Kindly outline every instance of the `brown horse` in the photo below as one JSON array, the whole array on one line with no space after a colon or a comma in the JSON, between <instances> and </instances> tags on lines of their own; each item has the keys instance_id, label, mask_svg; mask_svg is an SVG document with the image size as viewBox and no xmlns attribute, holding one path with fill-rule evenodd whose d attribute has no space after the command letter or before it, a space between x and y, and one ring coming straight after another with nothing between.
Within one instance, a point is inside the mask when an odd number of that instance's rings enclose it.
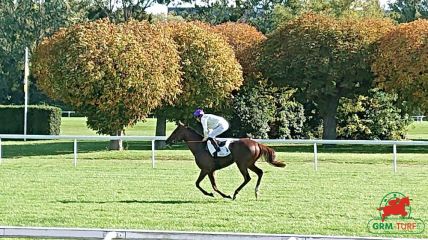
<instances>
[{"instance_id":1,"label":"brown horse","mask_svg":"<svg viewBox=\"0 0 428 240\"><path fill-rule=\"evenodd\" d=\"M202 142L203 137L192 129L180 123L166 141L167 145L174 142L184 140L195 158L196 165L201 169L200 174L196 182L196 187L205 195L213 197L213 193L209 193L200 187L200 183L208 174L213 190L220 194L224 198L231 198L230 196L225 194L218 190L215 181L214 173L215 171L226 167L235 162L244 178L244 182L235 190L233 197L235 199L240 190L251 180L248 170L249 169L257 174L258 178L255 190L256 200L258 196L258 189L264 172L254 164L262 156L264 156L268 163L269 163L276 167L285 167L284 163L275 160L275 151L267 146L258 143L250 139L241 139L233 142L228 146L231 151L231 155L221 158L213 158L206 149L206 142Z\"/></svg>"}]
</instances>

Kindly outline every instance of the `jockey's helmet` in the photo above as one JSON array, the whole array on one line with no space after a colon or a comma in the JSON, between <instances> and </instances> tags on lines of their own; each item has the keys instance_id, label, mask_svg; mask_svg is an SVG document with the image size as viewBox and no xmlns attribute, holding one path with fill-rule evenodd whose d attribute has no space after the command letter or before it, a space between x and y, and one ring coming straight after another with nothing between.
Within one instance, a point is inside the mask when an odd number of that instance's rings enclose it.
<instances>
[{"instance_id":1,"label":"jockey's helmet","mask_svg":"<svg viewBox=\"0 0 428 240\"><path fill-rule=\"evenodd\" d=\"M198 109L195 110L193 114L194 117L199 117L203 115L204 114L203 110L198 108Z\"/></svg>"}]
</instances>

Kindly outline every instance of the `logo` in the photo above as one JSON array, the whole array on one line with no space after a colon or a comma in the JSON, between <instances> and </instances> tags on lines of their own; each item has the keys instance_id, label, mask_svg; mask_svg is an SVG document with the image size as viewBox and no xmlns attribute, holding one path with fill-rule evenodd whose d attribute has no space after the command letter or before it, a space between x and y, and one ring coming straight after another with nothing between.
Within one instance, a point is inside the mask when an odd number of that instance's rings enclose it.
<instances>
[{"instance_id":1,"label":"logo","mask_svg":"<svg viewBox=\"0 0 428 240\"><path fill-rule=\"evenodd\" d=\"M367 226L370 233L379 234L418 234L423 232L425 228L425 224L422 220L417 218L414 218L410 215L412 214L411 199L403 194L398 192L391 192L383 197L378 208L375 208L380 216L374 218L369 221Z\"/></svg>"}]
</instances>

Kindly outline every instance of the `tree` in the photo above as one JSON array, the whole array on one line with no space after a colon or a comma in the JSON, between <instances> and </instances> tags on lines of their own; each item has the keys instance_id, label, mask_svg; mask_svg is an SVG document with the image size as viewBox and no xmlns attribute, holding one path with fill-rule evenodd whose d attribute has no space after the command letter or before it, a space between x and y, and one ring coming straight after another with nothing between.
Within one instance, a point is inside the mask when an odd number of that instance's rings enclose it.
<instances>
[{"instance_id":1,"label":"tree","mask_svg":"<svg viewBox=\"0 0 428 240\"><path fill-rule=\"evenodd\" d=\"M428 17L428 0L395 0L397 1L393 1L389 2L388 6L390 10L392 16L397 22L402 23L410 22L420 18L424 18L427 19Z\"/></svg>"},{"instance_id":2,"label":"tree","mask_svg":"<svg viewBox=\"0 0 428 240\"><path fill-rule=\"evenodd\" d=\"M376 56L376 60L373 65L372 68L377 77L376 80L377 86L389 92L396 92L402 100L409 101L410 105L415 109L419 108L423 111L428 110L428 47L427 43L428 39L428 20L417 20L412 22L398 25L396 29L379 40L379 49Z\"/></svg>"},{"instance_id":3,"label":"tree","mask_svg":"<svg viewBox=\"0 0 428 240\"><path fill-rule=\"evenodd\" d=\"M273 22L272 13L275 5L280 5L292 8L293 9L301 5L301 0L273 0L265 1L259 0L241 1L237 1L232 5L230 1L224 0L215 1L207 6L197 6L193 9L178 11L174 13L190 20L197 20L209 23L215 25L221 24L227 22L237 22L246 23L256 27L260 32L266 33L273 30Z\"/></svg>"},{"instance_id":4,"label":"tree","mask_svg":"<svg viewBox=\"0 0 428 240\"><path fill-rule=\"evenodd\" d=\"M189 121L192 117L192 112L198 107L210 109L223 105L225 101L230 98L232 91L237 90L243 82L241 67L235 58L233 50L222 36L212 31L210 27L201 23L183 22L165 22L159 24L170 33L173 39L178 46L181 63L180 69L183 73L181 87L180 85L181 93L173 103L169 105L161 107L157 112L158 119L157 124L157 134L161 135L165 135L164 131L166 123L166 119Z\"/></svg>"},{"instance_id":5,"label":"tree","mask_svg":"<svg viewBox=\"0 0 428 240\"><path fill-rule=\"evenodd\" d=\"M11 103L16 104L23 102L22 86L24 62L24 53L25 47L29 47L30 51L40 42L43 37L48 36L57 30L61 27L65 27L80 21L85 12L82 8L84 4L83 1L68 0L46 1L19 0L13 1L0 1L0 103L7 104Z\"/></svg>"},{"instance_id":6,"label":"tree","mask_svg":"<svg viewBox=\"0 0 428 240\"><path fill-rule=\"evenodd\" d=\"M370 67L372 62L373 42L379 39L382 35L393 27L392 22L382 19L365 19L351 18L335 19L330 17L313 14L306 14L284 25L273 33L264 44L260 67L267 78L280 86L288 86L298 89L298 97L302 100L314 101L323 119L323 139L336 139L336 118L339 98L367 92L372 83L373 77Z\"/></svg>"},{"instance_id":7,"label":"tree","mask_svg":"<svg viewBox=\"0 0 428 240\"><path fill-rule=\"evenodd\" d=\"M50 38L44 40L38 47L34 56L34 73L37 78L38 86L49 96L69 104L88 117L87 125L101 134L122 135L124 128L144 119L150 113L161 104L171 102L180 91L180 81L179 58L176 46L172 40L166 36L164 31L144 22L131 21L127 23L116 25L104 20L74 26L61 30ZM113 149L121 149L120 141L113 141L111 147Z\"/></svg>"},{"instance_id":8,"label":"tree","mask_svg":"<svg viewBox=\"0 0 428 240\"><path fill-rule=\"evenodd\" d=\"M294 5L288 6L279 4L275 6L272 14L273 28L275 29L281 25L305 13L316 13L336 17L352 16L367 17L383 17L384 13L378 0L332 0L328 1L322 0L309 0L307 1L298 1Z\"/></svg>"},{"instance_id":9,"label":"tree","mask_svg":"<svg viewBox=\"0 0 428 240\"><path fill-rule=\"evenodd\" d=\"M266 40L266 37L254 27L250 25L243 23L237 23L230 22L214 26L214 30L224 36L229 44L232 48L238 61L242 67L245 81L251 80L247 78L254 78L259 75L259 70L257 69L257 65L255 59L257 59L260 52L259 48L262 42Z\"/></svg>"}]
</instances>

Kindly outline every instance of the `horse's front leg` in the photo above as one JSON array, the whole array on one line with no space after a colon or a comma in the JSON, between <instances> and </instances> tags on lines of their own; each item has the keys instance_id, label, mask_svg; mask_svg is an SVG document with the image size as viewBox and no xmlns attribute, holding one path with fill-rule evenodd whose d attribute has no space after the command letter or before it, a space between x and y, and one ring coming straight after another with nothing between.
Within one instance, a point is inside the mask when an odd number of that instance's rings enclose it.
<instances>
[{"instance_id":1,"label":"horse's front leg","mask_svg":"<svg viewBox=\"0 0 428 240\"><path fill-rule=\"evenodd\" d=\"M204 179L207 174L207 172L204 172L202 169L200 173L200 174L197 180L196 181L196 187L205 195L209 196L214 197L214 194L213 193L209 193L204 190L204 189L200 187L200 182Z\"/></svg>"},{"instance_id":2,"label":"horse's front leg","mask_svg":"<svg viewBox=\"0 0 428 240\"><path fill-rule=\"evenodd\" d=\"M228 198L231 199L231 196L229 195L227 195L218 190L217 186L216 185L214 174L214 170L213 172L208 173L209 178L212 185L212 188L224 198Z\"/></svg>"}]
</instances>

